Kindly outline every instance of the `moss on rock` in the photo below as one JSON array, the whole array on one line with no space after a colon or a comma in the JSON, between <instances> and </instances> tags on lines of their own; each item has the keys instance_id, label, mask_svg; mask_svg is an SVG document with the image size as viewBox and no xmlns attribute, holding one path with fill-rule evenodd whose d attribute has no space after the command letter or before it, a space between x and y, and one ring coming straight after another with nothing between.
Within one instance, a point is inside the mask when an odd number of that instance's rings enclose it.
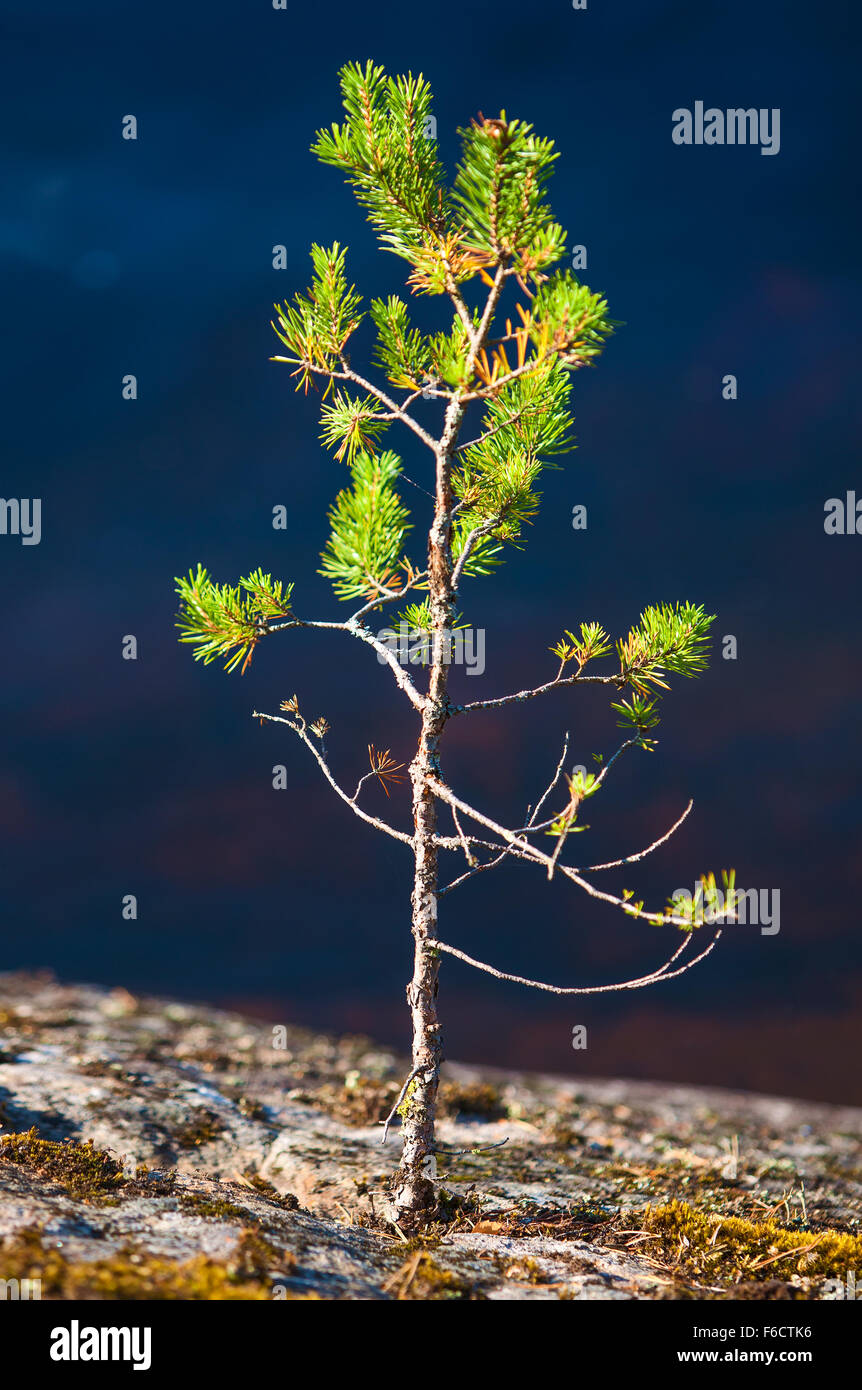
<instances>
[{"instance_id":1,"label":"moss on rock","mask_svg":"<svg viewBox=\"0 0 862 1390\"><path fill-rule=\"evenodd\" d=\"M469 1282L458 1274L439 1265L427 1249L419 1249L384 1283L383 1290L399 1301L473 1301L484 1297L478 1284Z\"/></svg>"},{"instance_id":2,"label":"moss on rock","mask_svg":"<svg viewBox=\"0 0 862 1390\"><path fill-rule=\"evenodd\" d=\"M269 1277L258 1273L258 1265L241 1239L235 1261L226 1267L202 1255L182 1264L159 1258L130 1245L110 1257L93 1261L71 1262L58 1249L45 1245L41 1232L29 1230L9 1239L1 1246L4 1268L14 1271L15 1277L41 1280L41 1298L68 1300L112 1300L265 1301L271 1297Z\"/></svg>"},{"instance_id":3,"label":"moss on rock","mask_svg":"<svg viewBox=\"0 0 862 1390\"><path fill-rule=\"evenodd\" d=\"M121 1164L109 1153L95 1148L92 1139L82 1144L71 1141L55 1142L39 1138L35 1127L29 1130L0 1137L0 1163L15 1165L42 1179L59 1184L71 1196L87 1202L103 1202L116 1194L126 1181Z\"/></svg>"},{"instance_id":4,"label":"moss on rock","mask_svg":"<svg viewBox=\"0 0 862 1390\"><path fill-rule=\"evenodd\" d=\"M810 1281L844 1277L848 1270L862 1266L862 1237L832 1230L812 1231L789 1230L773 1219L757 1222L734 1216L723 1216L697 1211L686 1202L674 1201L667 1204L645 1208L635 1222L628 1213L626 1223L651 1238L639 1246L653 1259L661 1260L678 1273L706 1283L732 1286L797 1276Z\"/></svg>"}]
</instances>

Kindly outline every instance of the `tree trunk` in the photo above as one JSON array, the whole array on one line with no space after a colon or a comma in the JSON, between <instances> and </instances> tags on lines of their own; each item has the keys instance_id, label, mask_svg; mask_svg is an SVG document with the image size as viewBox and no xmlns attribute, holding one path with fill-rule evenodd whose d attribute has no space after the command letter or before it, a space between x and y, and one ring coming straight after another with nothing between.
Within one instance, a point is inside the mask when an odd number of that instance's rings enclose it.
<instances>
[{"instance_id":1,"label":"tree trunk","mask_svg":"<svg viewBox=\"0 0 862 1390\"><path fill-rule=\"evenodd\" d=\"M438 851L436 846L437 804L428 784L428 774L440 774L439 745L448 716L448 668L453 610L451 536L451 461L464 409L455 398L450 404L437 456L435 514L429 537L428 568L433 640L428 696L417 754L409 768L413 790L415 875L412 899L412 930L414 938L414 971L407 993L413 1026L412 1077L402 1108L403 1151L394 1191L395 1219L410 1224L435 1206L435 1111L443 1046L437 1012L439 957L425 944L437 936Z\"/></svg>"},{"instance_id":2,"label":"tree trunk","mask_svg":"<svg viewBox=\"0 0 862 1390\"><path fill-rule=\"evenodd\" d=\"M433 1207L435 1200L433 1181L435 1176L434 1135L436 1101L442 1052L442 1041L437 1013L438 959L425 943L436 936L437 849L433 839L436 828L436 804L426 782L426 773L437 765L425 716L419 751L411 766L415 827L415 870L412 900L412 927L414 939L414 971L407 993L413 1029L412 1062L413 1075L402 1109L403 1147L395 1194L396 1220L410 1222L418 1215Z\"/></svg>"}]
</instances>

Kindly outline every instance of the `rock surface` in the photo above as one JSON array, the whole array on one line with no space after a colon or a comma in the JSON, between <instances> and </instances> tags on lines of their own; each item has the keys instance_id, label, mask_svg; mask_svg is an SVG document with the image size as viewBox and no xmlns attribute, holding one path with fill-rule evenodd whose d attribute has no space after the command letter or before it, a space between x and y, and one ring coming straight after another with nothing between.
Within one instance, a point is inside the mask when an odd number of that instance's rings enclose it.
<instances>
[{"instance_id":1,"label":"rock surface","mask_svg":"<svg viewBox=\"0 0 862 1390\"><path fill-rule=\"evenodd\" d=\"M66 987L45 976L0 975L0 1278L43 1277L43 1296L144 1297L611 1299L726 1296L727 1283L712 1284L657 1253L638 1221L645 1206L681 1200L700 1211L761 1221L771 1215L790 1231L860 1233L862 1111L716 1090L503 1073L449 1064L445 1069L438 1176L445 1193L440 1220L424 1239L409 1241L386 1221L386 1187L399 1153L397 1120L381 1145L382 1124L407 1072L405 1060L363 1038L333 1039L298 1029L280 1029L216 1010L93 987ZM92 1143L116 1160L116 1176L101 1195L87 1197L48 1171L33 1143L15 1156L4 1137L33 1130L41 1141ZM757 1297L821 1297L820 1287L780 1254L767 1282L754 1261Z\"/></svg>"}]
</instances>

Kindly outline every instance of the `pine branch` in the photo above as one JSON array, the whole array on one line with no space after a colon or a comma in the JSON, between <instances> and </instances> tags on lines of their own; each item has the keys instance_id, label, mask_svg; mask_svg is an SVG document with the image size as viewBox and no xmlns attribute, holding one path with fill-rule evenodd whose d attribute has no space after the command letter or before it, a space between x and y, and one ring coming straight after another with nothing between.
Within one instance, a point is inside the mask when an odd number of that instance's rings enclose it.
<instances>
[{"instance_id":1,"label":"pine branch","mask_svg":"<svg viewBox=\"0 0 862 1390\"><path fill-rule=\"evenodd\" d=\"M397 494L394 484L400 473L400 461L394 453L387 451L376 457L361 451L353 461L351 485L339 492L329 514L331 534L322 556L321 573L332 581L336 595L343 599L362 597L367 599L387 595L393 588L392 579L397 569L404 565L403 544L410 529L409 514Z\"/></svg>"},{"instance_id":2,"label":"pine branch","mask_svg":"<svg viewBox=\"0 0 862 1390\"><path fill-rule=\"evenodd\" d=\"M376 441L387 428L393 417L391 412L386 416L377 409L374 398L368 396L362 401L336 390L331 405L323 405L321 412L322 433L320 437L326 446L334 449L336 459L352 465L358 452L373 452Z\"/></svg>"},{"instance_id":3,"label":"pine branch","mask_svg":"<svg viewBox=\"0 0 862 1390\"><path fill-rule=\"evenodd\" d=\"M180 641L195 646L194 658L208 664L220 657L226 657L225 669L230 672L242 661L241 674L247 669L258 641L270 631L275 619L288 617L291 611L292 583L286 588L259 569L233 586L215 584L202 564L187 577L174 580L180 600L177 626L181 632Z\"/></svg>"},{"instance_id":4,"label":"pine branch","mask_svg":"<svg viewBox=\"0 0 862 1390\"><path fill-rule=\"evenodd\" d=\"M678 905L672 901L661 912L644 911L643 904L631 901L632 894L627 892L621 896L602 891L587 881L577 869L561 863L552 855L547 855L517 833L508 829L463 801L437 776L429 776L428 783L435 796L492 832L522 858L544 867L551 872L555 869L573 882L590 896L619 908L628 916L657 925L665 925L671 922L681 925L678 914ZM717 897L714 875L701 877L708 904ZM698 923L695 911L686 925L689 930Z\"/></svg>"},{"instance_id":5,"label":"pine branch","mask_svg":"<svg viewBox=\"0 0 862 1390\"><path fill-rule=\"evenodd\" d=\"M284 725L297 735L309 750L321 769L327 781L342 801L362 820L407 845L412 845L412 837L365 811L356 804L356 793L352 799L336 781L321 750L308 737L308 726L297 710L293 719L272 715L257 711L253 711L252 717L259 720Z\"/></svg>"},{"instance_id":6,"label":"pine branch","mask_svg":"<svg viewBox=\"0 0 862 1390\"><path fill-rule=\"evenodd\" d=\"M534 808L527 807L527 814L530 818L526 827L515 834L529 833L534 827L541 809L558 784L568 753L570 736L566 733L560 758L553 776L551 780ZM488 871L496 867L512 854L515 846L510 842L492 861L477 864L441 889L436 892L438 899L475 875ZM455 813L453 808L453 818Z\"/></svg>"},{"instance_id":7,"label":"pine branch","mask_svg":"<svg viewBox=\"0 0 862 1390\"><path fill-rule=\"evenodd\" d=\"M549 253L555 261L563 254L564 242L553 233L550 210L545 199L545 188L557 156L552 141L535 137L531 125L517 120L508 121L504 111L497 120L481 116L462 132L462 157L456 174L453 197L469 247L495 265L514 256L522 257L532 249L533 269L541 269L538 248L532 244L544 237L549 243Z\"/></svg>"},{"instance_id":8,"label":"pine branch","mask_svg":"<svg viewBox=\"0 0 862 1390\"><path fill-rule=\"evenodd\" d=\"M687 935L662 967L646 975L624 982L598 986L560 987L505 972L480 961L438 939L428 940L428 949L438 950L498 979L558 995L595 994L642 988L666 980L675 978L697 965L711 953L721 936L719 928L706 948L684 965L674 970L670 969L687 947L691 937Z\"/></svg>"},{"instance_id":9,"label":"pine branch","mask_svg":"<svg viewBox=\"0 0 862 1390\"><path fill-rule=\"evenodd\" d=\"M503 707L513 703L522 703L557 689L584 683L613 684L619 689L630 683L635 693L631 700L611 705L620 717L620 726L635 729L639 746L649 749L653 746L645 732L658 723L656 700L643 697L649 684L669 688L663 678L666 672L690 678L705 670L708 663L707 649L713 616L706 614L701 605L665 604L645 609L637 627L632 629L627 638L616 643L620 670L608 675L583 675L587 662L605 655L611 650L606 634L599 624L582 624L579 638L569 631L551 650L560 658L560 668L556 677L536 687L493 699L476 701L449 708L453 714ZM563 675L568 662L577 662L577 670L568 676Z\"/></svg>"},{"instance_id":10,"label":"pine branch","mask_svg":"<svg viewBox=\"0 0 862 1390\"><path fill-rule=\"evenodd\" d=\"M430 346L419 330L411 325L406 304L396 295L385 300L376 299L371 302L370 313L377 330L376 359L386 372L390 381L397 386L418 389L418 384L432 369L432 355Z\"/></svg>"},{"instance_id":11,"label":"pine branch","mask_svg":"<svg viewBox=\"0 0 862 1390\"><path fill-rule=\"evenodd\" d=\"M358 64L348 64L341 71L341 85L346 121L319 132L311 150L321 161L344 171L370 221L378 230L382 244L418 269L449 231L448 198L443 187L443 170L436 153L436 143L428 137L432 116L430 87L421 74L416 79L410 74L393 78L369 61L364 69Z\"/></svg>"},{"instance_id":12,"label":"pine branch","mask_svg":"<svg viewBox=\"0 0 862 1390\"><path fill-rule=\"evenodd\" d=\"M706 669L709 630L715 616L707 615L701 605L665 604L649 607L642 613L638 626L632 629L627 638L617 644L621 674L641 694L646 693L650 684L667 689L663 674L671 673L690 678Z\"/></svg>"},{"instance_id":13,"label":"pine branch","mask_svg":"<svg viewBox=\"0 0 862 1390\"><path fill-rule=\"evenodd\" d=\"M271 359L296 364L301 385L308 389L310 373L314 371L328 372L330 367L341 360L349 337L362 320L363 314L358 311L362 300L353 286L347 287L345 268L346 250L336 242L329 248L312 245L313 279L307 295L295 294L292 304L274 305L278 323L271 324L276 334L289 351L290 356Z\"/></svg>"},{"instance_id":14,"label":"pine branch","mask_svg":"<svg viewBox=\"0 0 862 1390\"><path fill-rule=\"evenodd\" d=\"M680 816L663 835L642 850L630 855L606 863L584 866L577 871L581 873L603 871L625 866L638 862L665 843L687 818L693 808L694 803L691 799Z\"/></svg>"}]
</instances>

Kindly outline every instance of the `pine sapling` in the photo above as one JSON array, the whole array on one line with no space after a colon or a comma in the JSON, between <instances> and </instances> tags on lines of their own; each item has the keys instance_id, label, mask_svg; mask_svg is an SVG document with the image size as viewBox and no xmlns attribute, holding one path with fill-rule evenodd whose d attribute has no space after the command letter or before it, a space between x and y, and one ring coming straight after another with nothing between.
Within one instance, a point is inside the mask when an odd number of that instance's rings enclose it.
<instances>
[{"instance_id":1,"label":"pine sapling","mask_svg":"<svg viewBox=\"0 0 862 1390\"><path fill-rule=\"evenodd\" d=\"M311 149L321 161L342 171L385 247L410 267L406 282L414 295L433 296L447 307L448 322L430 335L412 324L407 303L398 295L372 300L368 310L377 335L373 369L358 371L348 349L365 311L347 273L345 247L313 245L311 287L277 308L273 328L285 350L272 359L290 366L300 388L322 387L321 438L349 474L331 507L321 572L352 611L345 620L307 620L293 610L293 589L258 569L232 586L217 583L201 565L178 581L180 640L194 645L196 659L245 670L262 636L302 628L348 635L375 651L416 713L419 741L407 769L386 750L368 748L370 766L351 795L336 778L326 752L327 719L306 717L295 694L276 712L253 715L287 728L304 744L334 792L358 818L406 846L413 856L412 925L415 964L407 995L412 1017L412 1065L382 1135L399 1116L404 1144L391 1198L395 1220L414 1226L435 1208L435 1108L442 1053L437 1003L439 962L446 954L505 981L564 996L636 988L676 977L710 953L721 929L700 950L689 951L694 926L718 920L716 879L704 876L696 901L649 910L627 890L617 893L595 886L594 874L635 863L670 838L692 807L649 847L613 862L577 868L566 855L579 832L583 804L599 794L618 759L630 749L653 750L660 698L671 676L694 677L706 667L711 617L694 602L648 606L627 635L614 642L597 621L584 621L549 647L556 663L539 682L514 693L458 704L448 694L448 676L465 583L494 574L539 508L537 482L551 460L572 449L572 374L594 363L614 327L606 302L561 265L566 235L552 217L546 190L557 152L520 119L477 117L461 132L462 154L450 187L437 154L429 86L422 76L390 76L370 62L344 66L340 76L346 119L319 133ZM682 939L664 964L643 976L613 985L561 987L505 973L440 939L439 901L463 883L509 860L531 865L642 922L679 926ZM465 801L443 774L442 745L449 721L477 719L481 712L540 700L549 692L588 684L608 686L623 741L594 773L567 775L568 741L542 795L513 828ZM419 481L431 498L423 561L407 556L410 514L398 490L403 460L381 442L396 425L420 442L430 465ZM407 776L412 787L412 829L401 829L360 804L368 781L389 788ZM399 622L425 642L420 665L371 623L400 605ZM420 424L420 398L437 411L437 429Z\"/></svg>"}]
</instances>

